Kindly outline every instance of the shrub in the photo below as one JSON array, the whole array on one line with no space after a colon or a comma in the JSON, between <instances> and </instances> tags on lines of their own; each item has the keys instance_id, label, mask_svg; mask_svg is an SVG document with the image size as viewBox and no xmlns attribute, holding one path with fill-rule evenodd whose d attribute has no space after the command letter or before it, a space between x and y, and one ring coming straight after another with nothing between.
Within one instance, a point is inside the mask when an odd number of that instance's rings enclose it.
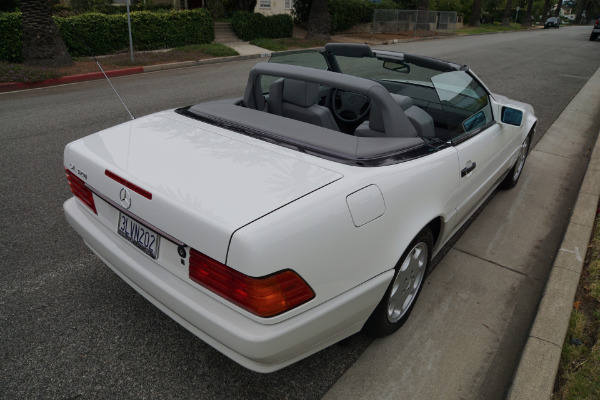
<instances>
[{"instance_id":1,"label":"shrub","mask_svg":"<svg viewBox=\"0 0 600 400\"><path fill-rule=\"evenodd\" d=\"M338 32L346 30L359 23L365 23L372 22L375 9L414 9L414 5L410 2L406 1L383 0L377 4L367 0L328 0L328 7L331 17L331 32ZM306 22L309 16L312 0L295 0L292 12L294 19L298 22Z\"/></svg>"},{"instance_id":2,"label":"shrub","mask_svg":"<svg viewBox=\"0 0 600 400\"><path fill-rule=\"evenodd\" d=\"M200 9L199 10L153 13L146 11L132 12L131 16L133 45L138 50L147 50L182 46L188 44L196 44L209 43L214 40L214 31L211 18L207 11ZM93 55L107 54L128 48L129 40L126 15L108 15L97 13L89 13L70 17L53 17L58 27L69 52L73 56L90 56L90 50ZM2 13L0 17L0 59L12 62L22 62L21 13Z\"/></svg>"},{"instance_id":3,"label":"shrub","mask_svg":"<svg viewBox=\"0 0 600 400\"><path fill-rule=\"evenodd\" d=\"M261 14L239 11L234 14L232 21L232 25L233 29L239 38L245 41L261 38L276 38L291 37L293 32L293 21L291 16L287 14L282 14L267 16Z\"/></svg>"},{"instance_id":4,"label":"shrub","mask_svg":"<svg viewBox=\"0 0 600 400\"><path fill-rule=\"evenodd\" d=\"M66 18L60 17L53 17L58 26L62 37L69 51L72 56L90 56L90 51L94 55L108 54L128 47L128 42L127 19L119 15L108 15L97 13L89 13Z\"/></svg>"},{"instance_id":5,"label":"shrub","mask_svg":"<svg viewBox=\"0 0 600 400\"><path fill-rule=\"evenodd\" d=\"M361 23L366 23L373 22L374 9L401 9L402 7L397 3L391 0L384 0L378 3L373 3L367 0L328 0L328 9L331 16L332 32L339 32L349 29L355 25Z\"/></svg>"},{"instance_id":6,"label":"shrub","mask_svg":"<svg viewBox=\"0 0 600 400\"><path fill-rule=\"evenodd\" d=\"M22 62L22 55L21 18L21 13L0 13L0 39L0 60L3 60L11 62Z\"/></svg>"}]
</instances>

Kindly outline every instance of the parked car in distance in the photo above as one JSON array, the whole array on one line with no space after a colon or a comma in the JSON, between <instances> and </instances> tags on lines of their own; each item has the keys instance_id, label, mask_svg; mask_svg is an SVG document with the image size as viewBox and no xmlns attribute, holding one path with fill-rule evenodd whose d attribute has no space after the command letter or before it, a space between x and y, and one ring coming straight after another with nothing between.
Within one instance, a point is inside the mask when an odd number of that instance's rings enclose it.
<instances>
[{"instance_id":1,"label":"parked car in distance","mask_svg":"<svg viewBox=\"0 0 600 400\"><path fill-rule=\"evenodd\" d=\"M544 29L546 29L553 28L558 29L560 25L560 21L559 18L555 17L551 17L547 19L544 25Z\"/></svg>"},{"instance_id":2,"label":"parked car in distance","mask_svg":"<svg viewBox=\"0 0 600 400\"><path fill-rule=\"evenodd\" d=\"M596 19L592 32L590 36L590 41L594 41L599 37L600 33L600 18L599 18L597 19Z\"/></svg>"},{"instance_id":3,"label":"parked car in distance","mask_svg":"<svg viewBox=\"0 0 600 400\"><path fill-rule=\"evenodd\" d=\"M73 141L64 150L64 168L73 196L64 205L66 219L83 240L114 272L153 304L199 338L243 366L258 372L274 372L362 330L376 338L395 332L406 321L418 297L431 260L497 187L509 189L518 184L537 122L532 106L492 93L466 65L355 44L328 44L322 49L273 56L269 63L258 63L250 70L244 97L206 102L148 115Z\"/></svg>"}]
</instances>

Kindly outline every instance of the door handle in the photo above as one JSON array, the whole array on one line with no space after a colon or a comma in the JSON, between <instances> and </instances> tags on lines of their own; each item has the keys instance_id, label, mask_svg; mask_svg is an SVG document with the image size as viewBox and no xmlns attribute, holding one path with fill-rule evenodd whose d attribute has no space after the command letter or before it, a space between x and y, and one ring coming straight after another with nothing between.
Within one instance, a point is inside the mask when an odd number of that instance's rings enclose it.
<instances>
[{"instance_id":1,"label":"door handle","mask_svg":"<svg viewBox=\"0 0 600 400\"><path fill-rule=\"evenodd\" d=\"M474 170L476 167L476 162L468 161L465 167L461 171L461 177L464 177Z\"/></svg>"}]
</instances>

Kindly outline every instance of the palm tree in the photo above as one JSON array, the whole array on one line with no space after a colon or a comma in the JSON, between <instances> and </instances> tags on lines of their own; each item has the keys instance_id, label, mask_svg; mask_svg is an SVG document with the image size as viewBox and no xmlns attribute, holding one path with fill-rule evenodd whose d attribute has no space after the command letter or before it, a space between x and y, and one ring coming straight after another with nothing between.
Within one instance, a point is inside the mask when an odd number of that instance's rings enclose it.
<instances>
[{"instance_id":1,"label":"palm tree","mask_svg":"<svg viewBox=\"0 0 600 400\"><path fill-rule=\"evenodd\" d=\"M328 0L313 0L312 3L307 23L307 31L306 38L321 38L325 40L329 40L331 28L331 17L327 6Z\"/></svg>"},{"instance_id":2,"label":"palm tree","mask_svg":"<svg viewBox=\"0 0 600 400\"><path fill-rule=\"evenodd\" d=\"M58 67L67 66L72 64L72 60L61 37L57 26L52 18L48 4L48 0L20 0L20 7L22 14L22 52L25 64L34 66L53 67Z\"/></svg>"}]
</instances>

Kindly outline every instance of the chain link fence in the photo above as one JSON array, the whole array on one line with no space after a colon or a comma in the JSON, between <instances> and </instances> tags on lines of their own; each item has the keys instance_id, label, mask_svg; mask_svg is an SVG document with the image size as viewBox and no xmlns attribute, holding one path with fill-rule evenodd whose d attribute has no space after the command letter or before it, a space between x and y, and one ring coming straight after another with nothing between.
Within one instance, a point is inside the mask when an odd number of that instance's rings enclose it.
<instances>
[{"instance_id":1,"label":"chain link fence","mask_svg":"<svg viewBox=\"0 0 600 400\"><path fill-rule=\"evenodd\" d=\"M457 12L444 12L432 11L410 10L391 10L375 9L372 28L372 33L397 33L411 37L420 37L453 34L455 30L457 21Z\"/></svg>"}]
</instances>

